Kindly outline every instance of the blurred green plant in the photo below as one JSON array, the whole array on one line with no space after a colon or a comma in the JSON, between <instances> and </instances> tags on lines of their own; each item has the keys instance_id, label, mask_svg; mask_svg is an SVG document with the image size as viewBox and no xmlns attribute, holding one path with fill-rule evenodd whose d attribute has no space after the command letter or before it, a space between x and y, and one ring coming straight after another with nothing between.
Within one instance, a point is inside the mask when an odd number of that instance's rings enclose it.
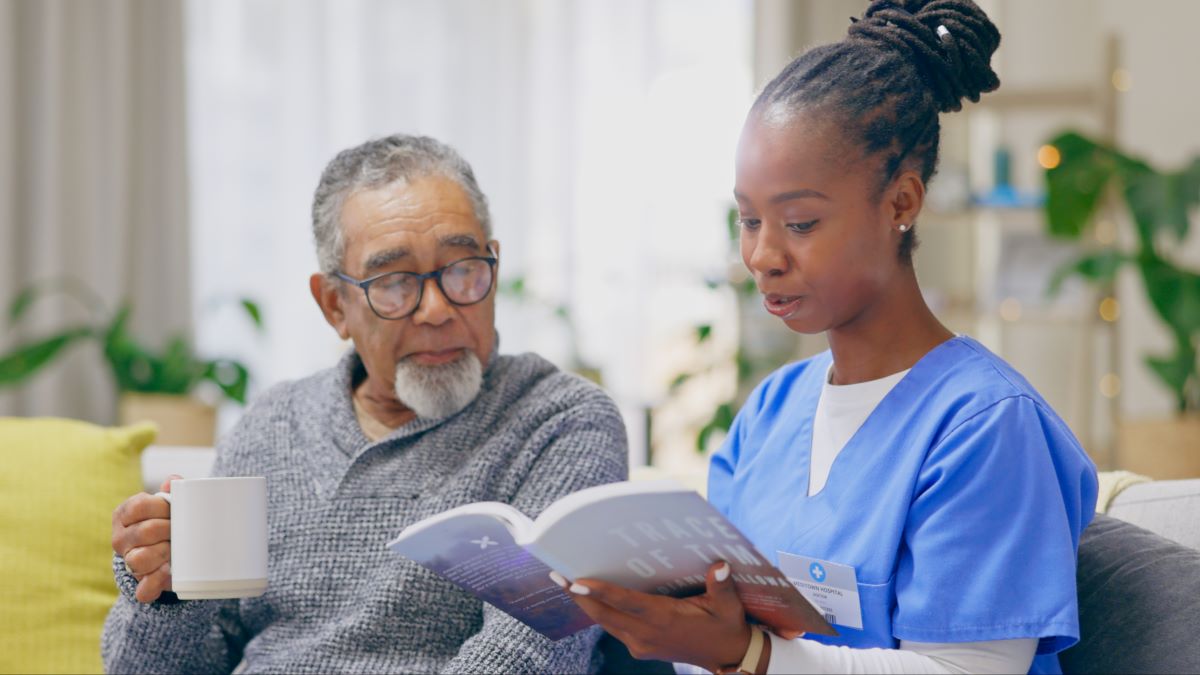
<instances>
[{"instance_id":1,"label":"blurred green plant","mask_svg":"<svg viewBox=\"0 0 1200 675\"><path fill-rule=\"evenodd\" d=\"M156 351L141 344L129 330L130 303L124 301L110 314L101 298L89 287L73 279L55 279L30 286L19 292L8 307L7 316L10 329L19 324L36 301L45 296L60 294L73 298L88 310L92 320L68 327L52 335L21 344L0 357L0 387L15 386L27 381L61 354L72 344L92 340L99 344L112 373L118 391L186 395L203 380L213 382L228 399L244 404L250 373L243 363L230 359L206 360L196 355L187 339L180 335L171 337L163 349ZM242 298L237 304L260 332L263 325L261 310L255 302Z\"/></svg>"},{"instance_id":2,"label":"blurred green plant","mask_svg":"<svg viewBox=\"0 0 1200 675\"><path fill-rule=\"evenodd\" d=\"M562 322L567 331L569 355L568 369L598 384L603 384L601 370L584 359L579 349L579 335L574 318L568 305L547 300L535 294L529 289L524 276L519 276L499 281L497 285L497 293L521 303L534 303L549 309L553 315Z\"/></svg>"},{"instance_id":3,"label":"blurred green plant","mask_svg":"<svg viewBox=\"0 0 1200 675\"><path fill-rule=\"evenodd\" d=\"M1102 286L1111 286L1120 268L1132 264L1140 274L1149 303L1168 328L1174 343L1174 352L1164 356L1146 355L1146 364L1175 397L1178 413L1200 412L1200 369L1196 358L1200 344L1200 275L1171 261L1170 249L1179 247L1190 234L1189 212L1200 202L1200 156L1178 171L1163 172L1119 149L1073 132L1064 133L1050 141L1061 157L1058 165L1045 171L1048 191L1045 212L1050 235L1079 241L1096 219L1097 210L1110 196L1119 195L1136 228L1136 244L1130 248L1115 244L1092 250L1056 271L1047 292L1056 294L1065 279L1077 275Z\"/></svg>"},{"instance_id":4,"label":"blurred green plant","mask_svg":"<svg viewBox=\"0 0 1200 675\"><path fill-rule=\"evenodd\" d=\"M709 418L697 433L695 448L701 454L706 452L713 434L718 432L727 433L749 387L761 377L762 373L778 366L776 362L752 357L744 347L743 340L739 342L731 357L735 368L736 385L734 397L718 404ZM739 305L757 295L757 287L752 277L740 278L705 279L705 284L711 291L730 289L737 297ZM676 395L685 384L697 376L708 373L726 365L727 361L710 363L696 370L682 373L674 377L668 389L668 395ZM739 239L738 210L732 206L726 213L726 227L731 250L737 251ZM694 326L695 345L700 346L712 337L712 325L705 323Z\"/></svg>"}]
</instances>

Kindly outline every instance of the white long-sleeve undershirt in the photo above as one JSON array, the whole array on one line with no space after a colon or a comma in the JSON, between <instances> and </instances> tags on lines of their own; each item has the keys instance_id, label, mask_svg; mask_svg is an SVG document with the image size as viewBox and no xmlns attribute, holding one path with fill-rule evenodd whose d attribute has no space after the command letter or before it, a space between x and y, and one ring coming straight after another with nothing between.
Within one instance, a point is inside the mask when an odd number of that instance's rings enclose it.
<instances>
[{"instance_id":1,"label":"white long-sleeve undershirt","mask_svg":"<svg viewBox=\"0 0 1200 675\"><path fill-rule=\"evenodd\" d=\"M783 673L801 675L822 673L875 674L915 674L956 675L968 673L1027 673L1031 667L1038 642L1036 638L959 643L928 643L901 641L899 649L877 648L856 648L828 645L805 639L786 640L772 634L770 658L766 672L771 675ZM709 672L696 666L677 663L674 668L679 675L701 675Z\"/></svg>"},{"instance_id":2,"label":"white long-sleeve undershirt","mask_svg":"<svg viewBox=\"0 0 1200 675\"><path fill-rule=\"evenodd\" d=\"M786 673L802 674L815 673L864 673L915 674L926 673L949 674L974 673L1028 673L1039 641L1035 638L958 643L928 643L901 641L899 649L875 648L856 648L828 645L805 639L787 640L771 634L771 653L767 674Z\"/></svg>"}]
</instances>

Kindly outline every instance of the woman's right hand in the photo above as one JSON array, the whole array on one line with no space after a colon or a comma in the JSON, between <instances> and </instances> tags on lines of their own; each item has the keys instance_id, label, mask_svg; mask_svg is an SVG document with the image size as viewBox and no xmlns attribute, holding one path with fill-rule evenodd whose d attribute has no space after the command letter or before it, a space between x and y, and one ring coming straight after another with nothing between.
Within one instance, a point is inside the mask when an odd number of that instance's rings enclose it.
<instances>
[{"instance_id":1,"label":"woman's right hand","mask_svg":"<svg viewBox=\"0 0 1200 675\"><path fill-rule=\"evenodd\" d=\"M113 512L111 541L114 552L123 558L127 569L138 581L135 598L142 603L153 603L165 591L171 590L170 551L170 507L165 499L145 493L139 493L124 501ZM170 492L170 480L182 478L177 475L170 475L159 489L164 492Z\"/></svg>"},{"instance_id":2,"label":"woman's right hand","mask_svg":"<svg viewBox=\"0 0 1200 675\"><path fill-rule=\"evenodd\" d=\"M752 630L746 621L744 608L736 592L728 563L720 562L711 565L706 574L706 593L681 599L639 592L595 579L576 580L573 584L555 572L551 577L566 590L580 608L612 635L625 644L634 658L690 663L714 672L741 661L751 641Z\"/></svg>"}]
</instances>

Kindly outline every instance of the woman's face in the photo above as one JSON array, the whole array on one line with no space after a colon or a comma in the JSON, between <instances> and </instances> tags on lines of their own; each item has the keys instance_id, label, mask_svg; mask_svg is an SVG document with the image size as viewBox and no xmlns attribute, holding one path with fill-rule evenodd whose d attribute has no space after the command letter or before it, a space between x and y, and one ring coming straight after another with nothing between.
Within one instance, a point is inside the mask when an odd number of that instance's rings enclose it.
<instances>
[{"instance_id":1,"label":"woman's face","mask_svg":"<svg viewBox=\"0 0 1200 675\"><path fill-rule=\"evenodd\" d=\"M841 328L868 317L900 267L893 186L885 189L882 198L877 198L878 160L864 159L858 147L844 140L836 123L820 122L801 114L779 119L761 111L752 111L743 129L736 155L735 193L741 220L740 251L764 298L764 307L798 333L815 333Z\"/></svg>"}]
</instances>

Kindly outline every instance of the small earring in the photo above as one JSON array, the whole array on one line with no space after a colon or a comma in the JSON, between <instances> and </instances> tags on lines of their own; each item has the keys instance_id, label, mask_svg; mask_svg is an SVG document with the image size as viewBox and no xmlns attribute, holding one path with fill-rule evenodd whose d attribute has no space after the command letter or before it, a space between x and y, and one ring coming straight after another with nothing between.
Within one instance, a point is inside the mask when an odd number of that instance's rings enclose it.
<instances>
[{"instance_id":1,"label":"small earring","mask_svg":"<svg viewBox=\"0 0 1200 675\"><path fill-rule=\"evenodd\" d=\"M899 231L902 232L906 232L909 227L910 226L906 224L902 224L898 226Z\"/></svg>"}]
</instances>

